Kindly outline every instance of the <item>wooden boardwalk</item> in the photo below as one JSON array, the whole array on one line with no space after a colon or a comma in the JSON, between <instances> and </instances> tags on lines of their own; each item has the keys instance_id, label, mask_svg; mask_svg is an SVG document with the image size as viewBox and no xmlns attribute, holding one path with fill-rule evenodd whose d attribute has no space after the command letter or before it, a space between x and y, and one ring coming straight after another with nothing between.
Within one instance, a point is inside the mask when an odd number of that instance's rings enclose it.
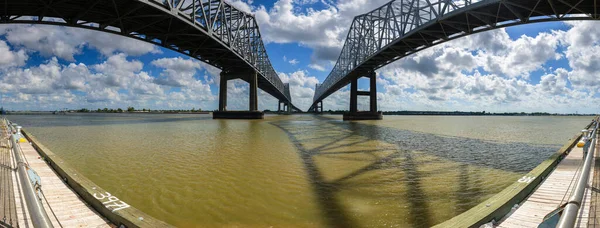
<instances>
[{"instance_id":1,"label":"wooden boardwalk","mask_svg":"<svg viewBox=\"0 0 600 228\"><path fill-rule=\"evenodd\" d=\"M13 186L12 176L16 173L15 166L12 161L11 151L8 139L8 132L5 125L0 123L0 167L0 220L4 223L12 226L16 226L17 220L17 214L15 198L15 194Z\"/></svg>"},{"instance_id":2,"label":"wooden boardwalk","mask_svg":"<svg viewBox=\"0 0 600 228\"><path fill-rule=\"evenodd\" d=\"M593 228L600 228L600 150L596 150L595 156L594 161L595 159L594 172L592 176L593 180L591 195L590 214L588 222L588 227Z\"/></svg>"},{"instance_id":3,"label":"wooden boardwalk","mask_svg":"<svg viewBox=\"0 0 600 228\"><path fill-rule=\"evenodd\" d=\"M502 220L497 227L537 227L543 220L546 215L568 201L571 192L575 186L577 180L572 180L579 174L583 159L583 152L582 148L574 147L568 155L559 163L555 169L525 201L511 214ZM576 224L576 227L587 227L589 216L591 196L591 189L587 187ZM593 178L590 178L589 185L590 187ZM591 172L591 176L595 175Z\"/></svg>"},{"instance_id":4,"label":"wooden boardwalk","mask_svg":"<svg viewBox=\"0 0 600 228\"><path fill-rule=\"evenodd\" d=\"M26 161L33 170L35 170L42 180L42 190L47 200L44 204L45 209L52 222L55 227L110 227L109 222L90 207L71 189L67 186L45 162L40 157L36 150L28 143L19 143L24 155ZM20 227L26 227L24 223ZM51 213L54 212L55 216ZM57 218L60 223L57 222Z\"/></svg>"},{"instance_id":5,"label":"wooden boardwalk","mask_svg":"<svg viewBox=\"0 0 600 228\"><path fill-rule=\"evenodd\" d=\"M19 143L19 145L26 163L39 175L42 182L42 191L45 197L42 201L46 212L55 227L115 227L84 202L73 190L69 188L49 166L40 157L38 153L28 142ZM22 227L24 228L33 227L27 208L19 181L18 174L15 170L17 164L10 145L10 140L7 136L7 129L4 123L0 121L0 130L2 133L0 139L0 214L0 222L5 217L4 223L12 223L13 227Z\"/></svg>"}]
</instances>

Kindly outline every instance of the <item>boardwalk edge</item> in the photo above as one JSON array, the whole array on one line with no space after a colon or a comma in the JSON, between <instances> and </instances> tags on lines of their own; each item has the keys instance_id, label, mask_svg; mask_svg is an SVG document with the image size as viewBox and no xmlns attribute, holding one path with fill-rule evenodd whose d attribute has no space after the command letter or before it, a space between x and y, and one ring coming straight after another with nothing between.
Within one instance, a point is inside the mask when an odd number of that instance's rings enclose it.
<instances>
[{"instance_id":1,"label":"boardwalk edge","mask_svg":"<svg viewBox=\"0 0 600 228\"><path fill-rule=\"evenodd\" d=\"M582 136L582 132L575 135L555 153L531 171L496 195L468 210L444 222L434 226L435 228L450 227L478 227L482 225L493 221L498 222L505 216L510 213L513 206L520 203L532 194L537 187L551 172L556 166L570 151L577 143ZM584 129L589 129L592 123L591 122Z\"/></svg>"},{"instance_id":2,"label":"boardwalk edge","mask_svg":"<svg viewBox=\"0 0 600 228\"><path fill-rule=\"evenodd\" d=\"M137 227L174 227L149 215L132 206L128 205L128 207L114 211L115 207L109 208L107 205L108 196L106 191L85 177L65 163L63 160L42 144L29 132L22 130L23 135L26 137L39 154L59 177L61 177L74 192L87 204L91 206L94 210L114 224L120 227L126 227L130 228ZM122 201L115 197L118 201L113 201L117 204Z\"/></svg>"}]
</instances>

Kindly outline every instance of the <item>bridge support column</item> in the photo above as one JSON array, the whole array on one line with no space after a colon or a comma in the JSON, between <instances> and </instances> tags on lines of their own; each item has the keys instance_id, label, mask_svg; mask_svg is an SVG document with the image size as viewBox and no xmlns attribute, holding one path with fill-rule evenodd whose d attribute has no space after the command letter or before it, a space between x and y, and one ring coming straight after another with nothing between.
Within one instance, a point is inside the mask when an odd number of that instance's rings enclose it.
<instances>
[{"instance_id":1,"label":"bridge support column","mask_svg":"<svg viewBox=\"0 0 600 228\"><path fill-rule=\"evenodd\" d=\"M358 111L357 104L358 96L357 98L358 89L357 91L358 85L358 78L354 78L351 82L350 97L350 109L349 107L350 113L357 113Z\"/></svg>"},{"instance_id":2,"label":"bridge support column","mask_svg":"<svg viewBox=\"0 0 600 228\"><path fill-rule=\"evenodd\" d=\"M219 107L218 111L226 111L227 101L227 83L228 79L226 74L223 72L221 72L220 74L220 78L219 97Z\"/></svg>"},{"instance_id":3,"label":"bridge support column","mask_svg":"<svg viewBox=\"0 0 600 228\"><path fill-rule=\"evenodd\" d=\"M323 112L323 102L321 101L319 102L318 102L314 109L314 112L318 114L322 114Z\"/></svg>"},{"instance_id":4,"label":"bridge support column","mask_svg":"<svg viewBox=\"0 0 600 228\"><path fill-rule=\"evenodd\" d=\"M255 72L251 74L249 80L249 111L258 111L258 107L257 90L257 73Z\"/></svg>"},{"instance_id":5,"label":"bridge support column","mask_svg":"<svg viewBox=\"0 0 600 228\"><path fill-rule=\"evenodd\" d=\"M383 119L382 113L377 111L377 104L376 75L375 71L370 71L367 77L370 79L370 91L358 91L358 79L359 77L352 79L351 83L350 96L350 108L348 113L343 113L343 120L379 120ZM370 107L369 111L363 112L359 112L357 107L358 99L358 95L366 95L370 97Z\"/></svg>"},{"instance_id":6,"label":"bridge support column","mask_svg":"<svg viewBox=\"0 0 600 228\"><path fill-rule=\"evenodd\" d=\"M284 104L284 108L283 112L286 114L290 114L291 113L289 104L286 102Z\"/></svg>"},{"instance_id":7,"label":"bridge support column","mask_svg":"<svg viewBox=\"0 0 600 228\"><path fill-rule=\"evenodd\" d=\"M278 112L277 110L278 113L281 112L281 103L283 102L279 101L278 102Z\"/></svg>"},{"instance_id":8,"label":"bridge support column","mask_svg":"<svg viewBox=\"0 0 600 228\"><path fill-rule=\"evenodd\" d=\"M258 111L258 101L257 97L258 83L258 77L257 72L252 72L248 74L244 73L243 75L239 73L235 75L231 75L228 73L223 71L221 74L221 78L219 92L219 110L213 113L213 119L263 119L265 113ZM249 83L249 111L227 111L227 81L234 78L241 78L245 80Z\"/></svg>"},{"instance_id":9,"label":"bridge support column","mask_svg":"<svg viewBox=\"0 0 600 228\"><path fill-rule=\"evenodd\" d=\"M377 113L377 97L376 78L376 73L373 71L371 71L369 76L370 80L370 104L370 112L375 113Z\"/></svg>"},{"instance_id":10,"label":"bridge support column","mask_svg":"<svg viewBox=\"0 0 600 228\"><path fill-rule=\"evenodd\" d=\"M284 101L279 101L278 108L278 113L290 114L291 113L290 109L290 105L286 102Z\"/></svg>"}]
</instances>

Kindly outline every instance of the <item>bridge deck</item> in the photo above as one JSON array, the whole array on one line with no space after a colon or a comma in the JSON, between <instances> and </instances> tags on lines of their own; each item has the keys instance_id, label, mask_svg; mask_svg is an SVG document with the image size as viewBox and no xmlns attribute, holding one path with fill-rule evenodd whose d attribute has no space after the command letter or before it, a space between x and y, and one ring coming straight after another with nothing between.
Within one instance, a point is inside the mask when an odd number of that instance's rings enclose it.
<instances>
[{"instance_id":1,"label":"bridge deck","mask_svg":"<svg viewBox=\"0 0 600 228\"><path fill-rule=\"evenodd\" d=\"M580 171L579 167L582 165L583 156L583 152L582 148L574 147L568 155L558 164L556 168L525 201L519 207L515 212L503 219L497 227L537 227L543 220L546 215L556 209L567 201L576 183L575 179L571 185L571 181ZM584 197L579 215L576 223L576 227L587 227L589 216L591 196L591 191L587 187ZM590 178L589 183L590 187L593 178ZM595 175L592 172L591 176Z\"/></svg>"}]
</instances>

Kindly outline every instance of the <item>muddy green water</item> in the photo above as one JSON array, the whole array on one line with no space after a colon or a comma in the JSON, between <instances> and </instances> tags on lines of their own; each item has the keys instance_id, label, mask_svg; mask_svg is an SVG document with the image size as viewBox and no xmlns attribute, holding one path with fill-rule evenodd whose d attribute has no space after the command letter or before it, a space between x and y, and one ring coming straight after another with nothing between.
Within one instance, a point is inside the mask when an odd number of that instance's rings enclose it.
<instances>
[{"instance_id":1,"label":"muddy green water","mask_svg":"<svg viewBox=\"0 0 600 228\"><path fill-rule=\"evenodd\" d=\"M48 115L30 116L7 116L31 132L45 145L88 178L120 199L157 218L179 227L425 227L437 224L463 212L499 192L555 152L590 121L592 117L497 117L385 116L383 121L343 122L339 116L268 116L263 120L214 120L208 115L87 114L59 116Z\"/></svg>"}]
</instances>

